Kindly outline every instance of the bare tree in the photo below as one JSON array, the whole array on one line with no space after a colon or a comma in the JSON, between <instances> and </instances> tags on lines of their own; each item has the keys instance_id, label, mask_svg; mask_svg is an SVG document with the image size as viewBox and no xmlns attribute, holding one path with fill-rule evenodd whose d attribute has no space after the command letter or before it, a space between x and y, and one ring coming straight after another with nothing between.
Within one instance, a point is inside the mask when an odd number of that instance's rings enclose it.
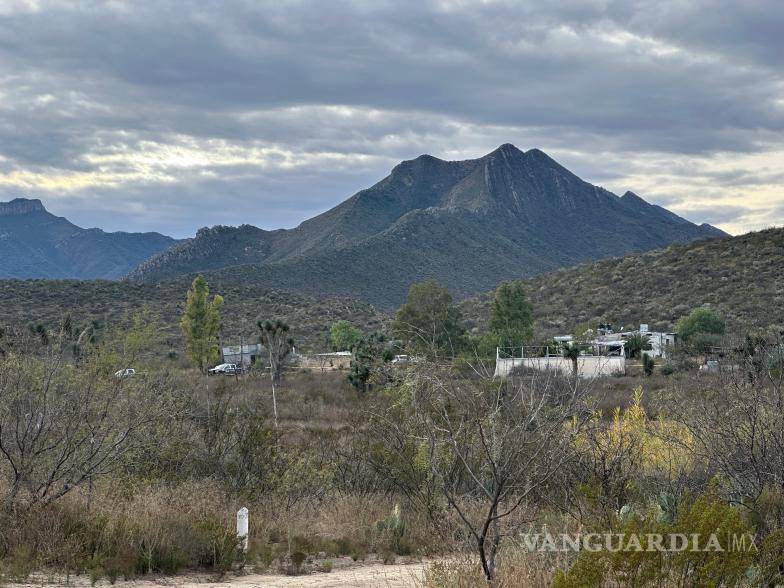
<instances>
[{"instance_id":1,"label":"bare tree","mask_svg":"<svg viewBox=\"0 0 784 588\"><path fill-rule=\"evenodd\" d=\"M720 372L714 375L700 374L700 386L690 386L676 392L681 409L671 417L681 423L689 432L693 440L692 449L716 473L720 474L729 486L736 500L745 504L754 504L766 487L784 488L784 369L784 347L779 343L769 347L761 357L744 353L725 357Z\"/></svg>"},{"instance_id":2,"label":"bare tree","mask_svg":"<svg viewBox=\"0 0 784 588\"><path fill-rule=\"evenodd\" d=\"M177 403L171 391L171 384L165 376L142 380L118 380L104 367L100 357L78 370L62 361L62 355L52 353L44 357L9 355L0 361L0 471L5 481L7 501L22 501L28 504L50 502L98 476L114 471L125 463L128 456L148 442L148 432L157 422L171 417Z\"/></svg>"},{"instance_id":3,"label":"bare tree","mask_svg":"<svg viewBox=\"0 0 784 588\"><path fill-rule=\"evenodd\" d=\"M431 365L417 371L412 386L412 406L421 442L426 445L431 470L451 508L456 512L473 538L487 581L494 582L496 570L496 557L503 538L515 532L522 521L515 516L522 505L536 498L554 474L573 458L574 439L590 416L579 380L569 381L542 373L533 373L504 380L460 377L449 371Z\"/></svg>"}]
</instances>

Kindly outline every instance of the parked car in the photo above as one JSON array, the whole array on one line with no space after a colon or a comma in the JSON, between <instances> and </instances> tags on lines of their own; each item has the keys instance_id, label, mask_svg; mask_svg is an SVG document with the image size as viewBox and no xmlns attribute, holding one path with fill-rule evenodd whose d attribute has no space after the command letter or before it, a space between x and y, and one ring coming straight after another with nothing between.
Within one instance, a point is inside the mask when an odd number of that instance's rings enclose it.
<instances>
[{"instance_id":1,"label":"parked car","mask_svg":"<svg viewBox=\"0 0 784 588\"><path fill-rule=\"evenodd\" d=\"M117 371L114 375L116 378L121 379L132 377L136 375L136 371L132 368L125 368Z\"/></svg>"},{"instance_id":2,"label":"parked car","mask_svg":"<svg viewBox=\"0 0 784 588\"><path fill-rule=\"evenodd\" d=\"M224 363L216 366L209 370L208 371L208 375L217 375L221 374L228 375L233 375L242 372L241 368L235 364L229 363Z\"/></svg>"}]
</instances>

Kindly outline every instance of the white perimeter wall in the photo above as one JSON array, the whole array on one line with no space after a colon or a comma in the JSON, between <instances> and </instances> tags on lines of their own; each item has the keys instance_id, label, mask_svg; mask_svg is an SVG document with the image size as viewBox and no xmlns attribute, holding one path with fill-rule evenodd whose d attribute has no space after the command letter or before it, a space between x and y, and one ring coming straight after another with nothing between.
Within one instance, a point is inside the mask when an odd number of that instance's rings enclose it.
<instances>
[{"instance_id":1,"label":"white perimeter wall","mask_svg":"<svg viewBox=\"0 0 784 588\"><path fill-rule=\"evenodd\" d=\"M573 363L571 359L555 356L551 357L515 358L499 358L496 362L495 377L506 377L516 368L523 367L543 371L555 371L570 376L573 372ZM617 373L625 373L625 358L617 356L580 356L577 362L578 376L582 378L592 378L611 375Z\"/></svg>"}]
</instances>

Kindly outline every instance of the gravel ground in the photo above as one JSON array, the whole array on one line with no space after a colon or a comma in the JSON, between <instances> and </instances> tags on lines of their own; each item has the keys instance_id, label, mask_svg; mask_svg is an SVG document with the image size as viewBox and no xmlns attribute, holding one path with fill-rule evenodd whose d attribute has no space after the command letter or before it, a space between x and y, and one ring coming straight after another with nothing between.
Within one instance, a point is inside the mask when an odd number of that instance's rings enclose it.
<instances>
[{"instance_id":1,"label":"gravel ground","mask_svg":"<svg viewBox=\"0 0 784 588\"><path fill-rule=\"evenodd\" d=\"M414 588L422 577L427 562L387 565L378 563L368 564L350 564L345 561L336 561L336 567L330 573L318 572L300 576L291 576L271 574L228 575L218 579L213 575L194 574L170 577L161 576L127 581L119 581L114 584L114 588L152 588L164 586L183 588L191 587L210 588L322 588L343 587ZM85 588L91 586L89 577L72 577L67 585L63 578L49 577L43 575L35 575L29 579L27 583L9 585L15 588L31 588L43 586L68 586L76 588ZM96 586L103 588L111 585L103 578Z\"/></svg>"}]
</instances>

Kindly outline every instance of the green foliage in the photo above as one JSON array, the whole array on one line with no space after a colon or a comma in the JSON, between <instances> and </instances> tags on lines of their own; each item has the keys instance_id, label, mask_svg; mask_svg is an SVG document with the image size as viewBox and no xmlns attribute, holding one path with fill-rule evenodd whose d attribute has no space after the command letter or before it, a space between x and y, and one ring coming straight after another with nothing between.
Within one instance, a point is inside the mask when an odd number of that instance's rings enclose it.
<instances>
[{"instance_id":1,"label":"green foliage","mask_svg":"<svg viewBox=\"0 0 784 588\"><path fill-rule=\"evenodd\" d=\"M187 354L200 371L204 371L210 362L216 360L219 354L218 343L218 336L220 329L220 310L223 304L223 298L217 294L211 301L209 297L209 289L207 283L200 274L194 280L187 294L186 308L181 321L181 327L185 339Z\"/></svg>"},{"instance_id":2,"label":"green foliage","mask_svg":"<svg viewBox=\"0 0 784 588\"><path fill-rule=\"evenodd\" d=\"M358 344L362 337L361 330L346 320L339 320L332 325L330 329L330 339L332 346L335 351L341 351L352 350Z\"/></svg>"},{"instance_id":3,"label":"green foliage","mask_svg":"<svg viewBox=\"0 0 784 588\"><path fill-rule=\"evenodd\" d=\"M599 324L600 324L598 320L592 320L592 321L580 323L574 329L573 335L575 340L581 342L585 342L594 338L598 329Z\"/></svg>"},{"instance_id":4,"label":"green foliage","mask_svg":"<svg viewBox=\"0 0 784 588\"><path fill-rule=\"evenodd\" d=\"M572 362L573 376L576 377L578 372L578 360L582 353L585 349L585 345L577 340L575 340L568 343L564 343L561 350L562 356Z\"/></svg>"},{"instance_id":5,"label":"green foliage","mask_svg":"<svg viewBox=\"0 0 784 588\"><path fill-rule=\"evenodd\" d=\"M643 351L651 350L652 348L649 338L642 333L637 332L630 336L626 341L625 350L628 358L637 358L641 357Z\"/></svg>"},{"instance_id":6,"label":"green foliage","mask_svg":"<svg viewBox=\"0 0 784 588\"><path fill-rule=\"evenodd\" d=\"M594 320L607 320L617 325L634 325L643 320L649 322L654 330L670 330L680 317L705 304L723 317L729 330L742 332L752 326L776 335L784 329L784 298L770 294L780 291L784 273L784 229L776 228L728 238L701 241L589 263L536 276L526 280L527 290L533 307L535 332L550 335L573 332L575 323ZM485 293L460 303L468 323L480 330L487 330L493 293Z\"/></svg>"},{"instance_id":7,"label":"green foliage","mask_svg":"<svg viewBox=\"0 0 784 588\"><path fill-rule=\"evenodd\" d=\"M307 556L304 552L300 551L296 551L291 554L291 559L293 566L293 570L295 575L300 573L302 565L306 561Z\"/></svg>"},{"instance_id":8,"label":"green foliage","mask_svg":"<svg viewBox=\"0 0 784 588\"><path fill-rule=\"evenodd\" d=\"M398 555L407 555L410 551L407 545L404 541L404 536L406 529L406 524L401 515L400 505L396 505L390 515L382 521L378 521L376 527L379 532L388 539L392 551Z\"/></svg>"},{"instance_id":9,"label":"green foliage","mask_svg":"<svg viewBox=\"0 0 784 588\"><path fill-rule=\"evenodd\" d=\"M724 320L719 314L708 308L698 308L693 310L690 314L682 318L678 321L676 329L682 340L688 343L692 341L697 335L722 335L725 331L725 324Z\"/></svg>"},{"instance_id":10,"label":"green foliage","mask_svg":"<svg viewBox=\"0 0 784 588\"><path fill-rule=\"evenodd\" d=\"M393 359L393 355L387 344L386 337L381 333L372 333L370 336L364 337L355 345L348 375L348 380L354 388L361 392L367 392L374 379L381 383L380 377L383 365Z\"/></svg>"},{"instance_id":11,"label":"green foliage","mask_svg":"<svg viewBox=\"0 0 784 588\"><path fill-rule=\"evenodd\" d=\"M286 358L292 351L294 347L294 340L289 335L289 325L280 319L274 320L260 321L256 324L261 332L261 340L267 351L269 360L271 376L276 383L281 379Z\"/></svg>"},{"instance_id":12,"label":"green foliage","mask_svg":"<svg viewBox=\"0 0 784 588\"><path fill-rule=\"evenodd\" d=\"M0 280L0 298L3 302L0 321L6 328L6 340L15 327L24 326L30 322L59 326L66 312L71 313L75 340L88 328L99 337L106 328L125 328L130 325L132 317L146 308L160 321L163 348L154 349L149 346L148 351L166 354L171 348L184 349L185 341L179 322L182 316L182 295L190 286L192 281L179 277L174 280L153 284L122 281ZM258 317L277 317L291 325L296 325L297 346L310 350L322 350L331 325L342 318L368 332L380 329L385 317L370 305L356 300L333 298L314 298L301 293L269 289L268 283L253 285L237 285L220 282L220 291L225 297L221 312L221 333L225 341L235 342L248 336L247 325L254 325Z\"/></svg>"},{"instance_id":13,"label":"green foliage","mask_svg":"<svg viewBox=\"0 0 784 588\"><path fill-rule=\"evenodd\" d=\"M138 357L152 348L156 347L162 342L161 327L157 319L148 308L143 310L133 315L131 319L131 324L129 328L124 330L124 335L122 339L122 351L123 357L130 366Z\"/></svg>"},{"instance_id":14,"label":"green foliage","mask_svg":"<svg viewBox=\"0 0 784 588\"><path fill-rule=\"evenodd\" d=\"M165 373L151 375L148 379L136 378L121 381L113 376L118 355L115 350L105 346L94 349L78 367L57 355L9 354L0 359L0 485L7 502L22 501L28 504L49 503L92 481L124 467L131 467L135 451L141 451L149 441L149 436L158 424L180 418L184 401L179 386Z\"/></svg>"},{"instance_id":15,"label":"green foliage","mask_svg":"<svg viewBox=\"0 0 784 588\"><path fill-rule=\"evenodd\" d=\"M495 292L493 303L491 308L490 331L496 338L500 347L521 347L530 341L533 335L533 326L532 307L527 297L525 282L521 281L502 282Z\"/></svg>"},{"instance_id":16,"label":"green foliage","mask_svg":"<svg viewBox=\"0 0 784 588\"><path fill-rule=\"evenodd\" d=\"M467 360L474 360L477 358L495 359L497 347L499 346L499 339L494 335L489 333L478 336L468 336L466 342L466 348L463 355ZM513 352L515 350L507 350L507 353ZM517 350L518 356L521 350Z\"/></svg>"},{"instance_id":17,"label":"green foliage","mask_svg":"<svg viewBox=\"0 0 784 588\"><path fill-rule=\"evenodd\" d=\"M784 529L778 528L763 539L757 565L754 570L759 586L774 586L780 584L784 575Z\"/></svg>"},{"instance_id":18,"label":"green foliage","mask_svg":"<svg viewBox=\"0 0 784 588\"><path fill-rule=\"evenodd\" d=\"M50 339L48 330L45 325L39 322L40 323L30 323L28 326L29 332L39 338L41 345L46 346L49 344Z\"/></svg>"},{"instance_id":19,"label":"green foliage","mask_svg":"<svg viewBox=\"0 0 784 588\"><path fill-rule=\"evenodd\" d=\"M557 572L553 584L554 588L581 588L629 582L636 586L649 587L668 585L681 578L688 578L688 585L695 587L735 586L744 581L759 552L750 546L754 530L744 518L741 511L720 498L711 488L694 500L685 499L677 512L677 516L673 516L674 505L671 497L662 498L668 516L656 516L652 510L639 515L630 510L630 515L616 520L614 528L597 527L591 530L597 533L612 533L625 538L627 547L632 536L640 538L641 550L635 546L614 551L603 547L597 550L581 550L575 562L567 572ZM673 535L679 535L689 542L686 549L667 551L648 549L651 534L664 536L663 544L667 547ZM745 539L746 549L733 549L733 537ZM719 549L707 549L711 535L715 536ZM695 547L694 535L700 537Z\"/></svg>"},{"instance_id":20,"label":"green foliage","mask_svg":"<svg viewBox=\"0 0 784 588\"><path fill-rule=\"evenodd\" d=\"M197 568L219 572L229 571L237 559L239 542L229 521L169 506L164 502L138 512L123 512L124 499L117 496L108 507L108 511L98 512L95 505L91 508L58 503L43 511L31 510L15 514L14 525L20 525L9 533L9 513L5 513L0 537L4 544L4 552L0 554L0 579L20 579L33 571L43 568L62 570L67 573L88 571L93 585L104 575L113 585L121 576L127 580L138 575L152 573L175 574L187 568Z\"/></svg>"},{"instance_id":21,"label":"green foliage","mask_svg":"<svg viewBox=\"0 0 784 588\"><path fill-rule=\"evenodd\" d=\"M433 279L422 283L411 285L406 302L397 311L393 325L395 336L402 340L412 352L430 356L452 356L464 347L465 339L465 328L462 322L462 314L453 303L451 294Z\"/></svg>"},{"instance_id":22,"label":"green foliage","mask_svg":"<svg viewBox=\"0 0 784 588\"><path fill-rule=\"evenodd\" d=\"M643 370L645 376L650 377L653 373L655 365L654 359L647 354L643 354L642 358Z\"/></svg>"},{"instance_id":23,"label":"green foliage","mask_svg":"<svg viewBox=\"0 0 784 588\"><path fill-rule=\"evenodd\" d=\"M209 569L219 572L229 571L237 557L240 543L235 530L225 523L215 519L208 518L198 522L196 526L197 541L201 546L201 552L198 557L200 566Z\"/></svg>"}]
</instances>

